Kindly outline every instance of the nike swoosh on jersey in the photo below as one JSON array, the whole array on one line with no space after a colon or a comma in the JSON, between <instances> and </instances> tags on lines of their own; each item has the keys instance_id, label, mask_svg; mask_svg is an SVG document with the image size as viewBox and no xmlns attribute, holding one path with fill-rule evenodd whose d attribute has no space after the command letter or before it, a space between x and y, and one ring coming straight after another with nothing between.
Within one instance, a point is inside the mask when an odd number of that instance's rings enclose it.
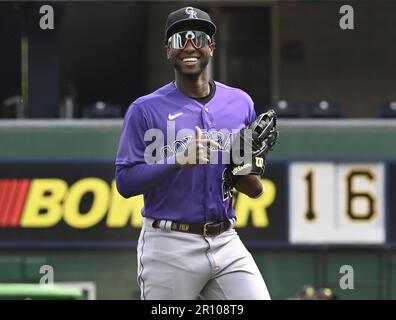
<instances>
[{"instance_id":1,"label":"nike swoosh on jersey","mask_svg":"<svg viewBox=\"0 0 396 320\"><path fill-rule=\"evenodd\" d=\"M173 120L182 115L184 113L182 112L175 114L169 114L168 117L169 120Z\"/></svg>"}]
</instances>

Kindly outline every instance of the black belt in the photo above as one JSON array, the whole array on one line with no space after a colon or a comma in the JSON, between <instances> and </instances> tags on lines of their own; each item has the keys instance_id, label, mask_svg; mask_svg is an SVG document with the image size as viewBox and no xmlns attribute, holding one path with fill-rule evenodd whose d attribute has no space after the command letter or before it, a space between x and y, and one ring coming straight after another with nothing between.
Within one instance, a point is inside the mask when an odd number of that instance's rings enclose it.
<instances>
[{"instance_id":1,"label":"black belt","mask_svg":"<svg viewBox=\"0 0 396 320\"><path fill-rule=\"evenodd\" d=\"M229 229L231 225L230 221L226 220L224 221L203 223L191 224L176 222L171 222L171 230L189 233L192 233L205 236L216 236L220 234ZM160 224L161 220L156 220L151 224L155 228L160 228Z\"/></svg>"}]
</instances>

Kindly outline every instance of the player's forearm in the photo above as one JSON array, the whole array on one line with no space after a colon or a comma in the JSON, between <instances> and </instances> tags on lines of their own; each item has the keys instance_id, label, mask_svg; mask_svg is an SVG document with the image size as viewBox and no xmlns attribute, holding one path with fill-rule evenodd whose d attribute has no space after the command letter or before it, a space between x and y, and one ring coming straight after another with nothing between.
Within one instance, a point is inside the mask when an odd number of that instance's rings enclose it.
<instances>
[{"instance_id":1,"label":"player's forearm","mask_svg":"<svg viewBox=\"0 0 396 320\"><path fill-rule=\"evenodd\" d=\"M262 184L258 176L254 175L247 175L238 179L235 186L236 190L245 194L251 198L256 198L260 196L263 193L264 189Z\"/></svg>"},{"instance_id":2,"label":"player's forearm","mask_svg":"<svg viewBox=\"0 0 396 320\"><path fill-rule=\"evenodd\" d=\"M176 165L166 164L138 164L133 166L117 165L116 168L116 183L118 191L125 199L136 195L142 194L151 190L163 180L172 175L175 171L179 170Z\"/></svg>"}]
</instances>

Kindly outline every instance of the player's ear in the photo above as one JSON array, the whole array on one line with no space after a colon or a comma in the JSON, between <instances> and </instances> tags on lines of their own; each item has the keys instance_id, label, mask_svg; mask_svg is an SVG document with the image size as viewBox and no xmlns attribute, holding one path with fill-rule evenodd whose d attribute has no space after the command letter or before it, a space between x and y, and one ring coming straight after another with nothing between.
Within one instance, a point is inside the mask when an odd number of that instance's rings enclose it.
<instances>
[{"instance_id":1,"label":"player's ear","mask_svg":"<svg viewBox=\"0 0 396 320\"><path fill-rule=\"evenodd\" d=\"M210 53L209 51L210 55L210 56L214 56L213 55L216 45L216 44L217 43L213 42L209 45Z\"/></svg>"},{"instance_id":2,"label":"player's ear","mask_svg":"<svg viewBox=\"0 0 396 320\"><path fill-rule=\"evenodd\" d=\"M165 51L165 53L168 61L170 58L170 48L167 46L164 47Z\"/></svg>"}]
</instances>

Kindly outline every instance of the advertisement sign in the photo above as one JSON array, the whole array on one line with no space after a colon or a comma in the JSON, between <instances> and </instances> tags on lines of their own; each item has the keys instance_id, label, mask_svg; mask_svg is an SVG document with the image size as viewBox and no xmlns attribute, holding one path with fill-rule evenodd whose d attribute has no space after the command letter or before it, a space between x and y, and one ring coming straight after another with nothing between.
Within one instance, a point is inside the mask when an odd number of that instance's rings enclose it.
<instances>
[{"instance_id":1,"label":"advertisement sign","mask_svg":"<svg viewBox=\"0 0 396 320\"><path fill-rule=\"evenodd\" d=\"M27 247L44 246L64 247L75 246L80 247L95 246L102 247L106 246L127 247L135 245L139 235L141 223L141 210L144 204L142 195L124 199L117 191L114 179L114 165L110 163L84 162L60 162L8 163L2 162L0 166L0 243L2 247L13 246ZM237 227L241 237L252 243L287 241L286 209L285 205L286 193L285 170L283 165L272 164L263 182L266 192L259 199L251 199L241 194L235 194L233 204L237 214Z\"/></svg>"}]
</instances>

